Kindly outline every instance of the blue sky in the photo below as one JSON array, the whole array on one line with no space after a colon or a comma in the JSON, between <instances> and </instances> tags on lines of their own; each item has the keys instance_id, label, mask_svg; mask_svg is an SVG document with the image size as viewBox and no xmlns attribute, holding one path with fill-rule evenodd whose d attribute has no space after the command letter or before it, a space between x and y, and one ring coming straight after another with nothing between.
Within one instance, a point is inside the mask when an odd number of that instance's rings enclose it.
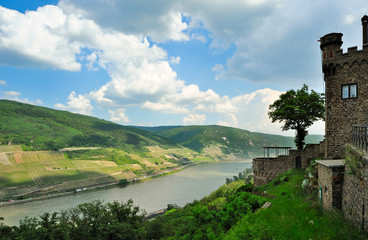
<instances>
[{"instance_id":1,"label":"blue sky","mask_svg":"<svg viewBox=\"0 0 368 240\"><path fill-rule=\"evenodd\" d=\"M141 125L148 126L171 125L218 124L260 132L293 135L293 132L283 133L278 123L271 123L267 116L268 106L284 91L301 87L304 83L318 92L324 92L318 39L325 34L338 31L343 33L344 49L357 45L361 50L361 17L368 12L368 5L362 0L347 1L339 0L312 1L302 0L188 0L182 1L158 0L154 1L142 0L81 0L77 1L67 0L54 1L0 0L0 97L93 116L125 125ZM319 122L310 128L310 133L324 134L324 124Z\"/></svg>"}]
</instances>

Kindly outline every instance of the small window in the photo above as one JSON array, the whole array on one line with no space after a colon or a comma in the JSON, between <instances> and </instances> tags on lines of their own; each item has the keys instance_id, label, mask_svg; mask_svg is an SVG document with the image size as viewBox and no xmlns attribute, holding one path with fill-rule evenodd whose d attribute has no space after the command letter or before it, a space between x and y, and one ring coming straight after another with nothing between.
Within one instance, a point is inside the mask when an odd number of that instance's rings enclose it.
<instances>
[{"instance_id":1,"label":"small window","mask_svg":"<svg viewBox=\"0 0 368 240\"><path fill-rule=\"evenodd\" d=\"M358 91L357 90L357 84L348 84L346 85L342 85L342 98L344 99L353 98L357 98Z\"/></svg>"}]
</instances>

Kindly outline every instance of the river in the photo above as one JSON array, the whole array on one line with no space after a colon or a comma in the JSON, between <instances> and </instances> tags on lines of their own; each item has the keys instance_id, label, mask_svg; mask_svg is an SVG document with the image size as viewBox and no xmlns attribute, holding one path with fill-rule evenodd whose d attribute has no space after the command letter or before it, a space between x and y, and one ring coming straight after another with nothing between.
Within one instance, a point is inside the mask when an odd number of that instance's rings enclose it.
<instances>
[{"instance_id":1,"label":"river","mask_svg":"<svg viewBox=\"0 0 368 240\"><path fill-rule=\"evenodd\" d=\"M121 187L117 187L71 195L63 197L9 206L0 208L0 216L5 218L3 223L7 225L18 225L20 220L27 216L32 217L37 217L46 212L50 213L74 207L79 204L95 200L114 201L114 200L126 202L128 199L132 199L135 205L139 205L141 209L145 209L147 213L149 213L166 208L168 203L174 203L180 206L184 206L187 203L200 199L209 194L225 183L225 179L237 175L241 171L252 166L252 161L222 161L192 166L176 173Z\"/></svg>"}]
</instances>

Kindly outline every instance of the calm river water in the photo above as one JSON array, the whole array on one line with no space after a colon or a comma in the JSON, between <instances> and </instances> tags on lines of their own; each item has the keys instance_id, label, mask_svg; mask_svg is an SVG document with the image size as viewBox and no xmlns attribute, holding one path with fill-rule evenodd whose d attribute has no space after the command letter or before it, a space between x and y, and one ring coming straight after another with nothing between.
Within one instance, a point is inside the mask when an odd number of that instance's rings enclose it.
<instances>
[{"instance_id":1,"label":"calm river water","mask_svg":"<svg viewBox=\"0 0 368 240\"><path fill-rule=\"evenodd\" d=\"M250 168L252 164L251 161L221 161L213 163L203 164L190 167L173 174L152 179L140 183L132 184L119 189L119 187L89 192L47 200L32 202L0 208L0 215L6 219L2 222L8 225L18 225L19 221L27 216L32 217L37 217L46 212L53 212L77 206L79 204L99 199L106 202L115 200L126 202L129 198L133 199L134 205L139 205L141 209L145 209L148 214L160 209L166 208L168 203L174 203L180 206L184 206L187 203L200 199L209 194L225 183L225 179L234 175L238 175L238 173L246 168Z\"/></svg>"}]
</instances>

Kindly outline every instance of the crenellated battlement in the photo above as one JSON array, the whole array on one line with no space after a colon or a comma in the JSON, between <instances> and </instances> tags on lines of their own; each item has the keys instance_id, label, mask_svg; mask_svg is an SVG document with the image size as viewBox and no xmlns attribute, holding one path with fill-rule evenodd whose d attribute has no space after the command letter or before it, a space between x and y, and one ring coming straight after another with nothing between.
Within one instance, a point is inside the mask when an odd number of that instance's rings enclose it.
<instances>
[{"instance_id":1,"label":"crenellated battlement","mask_svg":"<svg viewBox=\"0 0 368 240\"><path fill-rule=\"evenodd\" d=\"M338 70L342 68L353 68L357 66L361 68L363 64L365 68L367 63L368 65L368 45L366 45L360 50L359 51L357 46L351 47L350 46L344 54L343 49L339 49L332 53L332 57L327 57L324 59L322 59L322 68L323 72L325 75L325 81L327 77L335 75Z\"/></svg>"},{"instance_id":2,"label":"crenellated battlement","mask_svg":"<svg viewBox=\"0 0 368 240\"><path fill-rule=\"evenodd\" d=\"M323 59L322 60L323 64L325 62L344 62L349 63L350 59L363 58L367 58L368 50L368 44L366 45L364 45L362 49L361 48L359 51L357 46L349 47L347 50L347 52L343 52L343 49L339 49L334 52L333 57L327 57Z\"/></svg>"}]
</instances>

